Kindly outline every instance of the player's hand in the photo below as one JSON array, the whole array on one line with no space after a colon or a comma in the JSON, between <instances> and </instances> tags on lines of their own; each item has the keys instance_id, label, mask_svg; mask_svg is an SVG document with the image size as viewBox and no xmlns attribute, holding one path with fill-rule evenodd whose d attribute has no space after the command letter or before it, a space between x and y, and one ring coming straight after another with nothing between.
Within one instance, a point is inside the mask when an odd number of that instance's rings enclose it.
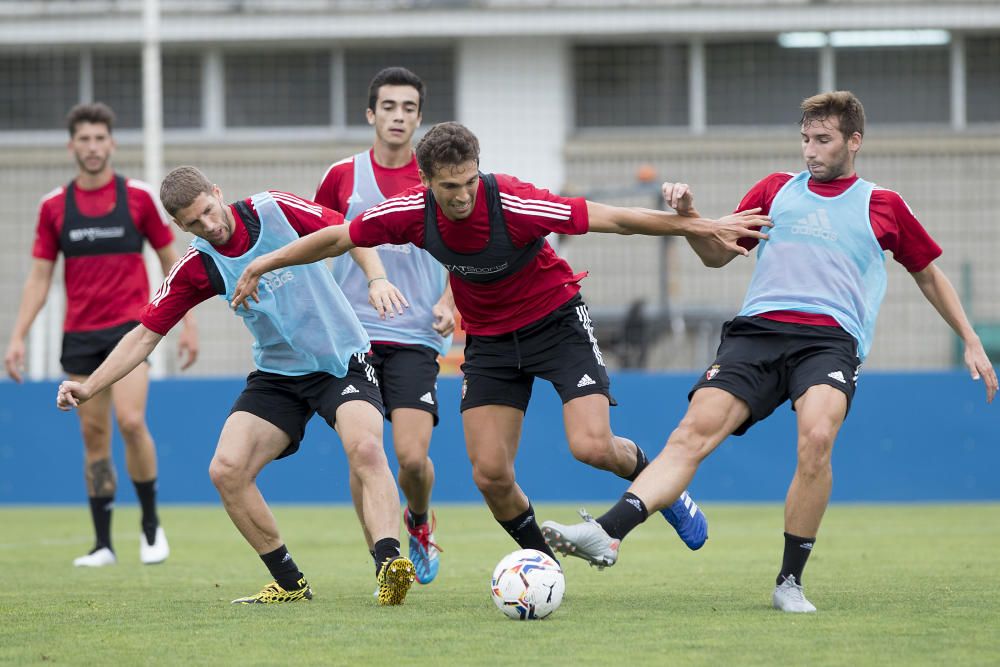
<instances>
[{"instance_id":1,"label":"player's hand","mask_svg":"<svg viewBox=\"0 0 1000 667\"><path fill-rule=\"evenodd\" d=\"M78 382L68 380L62 382L59 387L57 395L57 407L61 410L68 411L78 407L82 403L90 398L90 393L85 389L83 384Z\"/></svg>"},{"instance_id":2,"label":"player's hand","mask_svg":"<svg viewBox=\"0 0 1000 667\"><path fill-rule=\"evenodd\" d=\"M694 214L693 193L689 185L685 183L680 183L664 182L661 187L664 203L671 208L675 210L678 215L689 216Z\"/></svg>"},{"instance_id":3,"label":"player's hand","mask_svg":"<svg viewBox=\"0 0 1000 667\"><path fill-rule=\"evenodd\" d=\"M991 363L980 341L977 338L974 342L966 344L964 355L964 360L973 380L983 379L987 396L987 402L991 403L998 390L998 378L995 369Z\"/></svg>"},{"instance_id":4,"label":"player's hand","mask_svg":"<svg viewBox=\"0 0 1000 667\"><path fill-rule=\"evenodd\" d=\"M195 363L198 357L199 351L199 344L198 340L197 329L193 321L186 321L179 338L177 351L178 357L181 361L181 370L185 370Z\"/></svg>"},{"instance_id":5,"label":"player's hand","mask_svg":"<svg viewBox=\"0 0 1000 667\"><path fill-rule=\"evenodd\" d=\"M230 305L235 311L241 305L249 312L250 306L247 300L252 298L255 303L259 303L259 281L263 272L256 269L254 264L259 260L255 259L246 267L237 282Z\"/></svg>"},{"instance_id":6,"label":"player's hand","mask_svg":"<svg viewBox=\"0 0 1000 667\"><path fill-rule=\"evenodd\" d=\"M4 361L7 374L16 382L21 383L23 379L25 348L23 340L19 339L12 339L9 343L6 351Z\"/></svg>"},{"instance_id":7,"label":"player's hand","mask_svg":"<svg viewBox=\"0 0 1000 667\"><path fill-rule=\"evenodd\" d=\"M715 222L710 228L709 239L718 244L727 251L732 252L745 256L749 256L749 250L739 245L738 241L743 238L751 238L761 240L765 240L769 238L765 230L773 226L769 216L760 214L760 207L724 216Z\"/></svg>"},{"instance_id":8,"label":"player's hand","mask_svg":"<svg viewBox=\"0 0 1000 667\"><path fill-rule=\"evenodd\" d=\"M454 311L450 308L440 303L436 303L432 308L432 313L434 317L433 328L440 336L445 337L449 335L454 331L455 323Z\"/></svg>"},{"instance_id":9,"label":"player's hand","mask_svg":"<svg viewBox=\"0 0 1000 667\"><path fill-rule=\"evenodd\" d=\"M369 283L369 302L378 313L381 319L394 318L397 314L402 315L409 306L408 302L400 291L384 277L374 278Z\"/></svg>"}]
</instances>

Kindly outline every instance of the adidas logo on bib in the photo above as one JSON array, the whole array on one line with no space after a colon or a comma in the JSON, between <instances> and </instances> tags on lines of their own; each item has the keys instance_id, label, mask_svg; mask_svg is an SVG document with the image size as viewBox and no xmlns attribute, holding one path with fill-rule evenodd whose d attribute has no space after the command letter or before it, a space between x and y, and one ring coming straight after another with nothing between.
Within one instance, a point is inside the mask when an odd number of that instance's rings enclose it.
<instances>
[{"instance_id":1,"label":"adidas logo on bib","mask_svg":"<svg viewBox=\"0 0 1000 667\"><path fill-rule=\"evenodd\" d=\"M351 384L346 387L341 393L342 396L352 394L360 393L360 391Z\"/></svg>"},{"instance_id":2,"label":"adidas logo on bib","mask_svg":"<svg viewBox=\"0 0 1000 667\"><path fill-rule=\"evenodd\" d=\"M596 383L588 374L584 374L577 383L577 387L580 388L591 385L595 385Z\"/></svg>"},{"instance_id":3,"label":"adidas logo on bib","mask_svg":"<svg viewBox=\"0 0 1000 667\"><path fill-rule=\"evenodd\" d=\"M420 397L419 401L432 405L436 404L435 403L432 396L429 391Z\"/></svg>"}]
</instances>

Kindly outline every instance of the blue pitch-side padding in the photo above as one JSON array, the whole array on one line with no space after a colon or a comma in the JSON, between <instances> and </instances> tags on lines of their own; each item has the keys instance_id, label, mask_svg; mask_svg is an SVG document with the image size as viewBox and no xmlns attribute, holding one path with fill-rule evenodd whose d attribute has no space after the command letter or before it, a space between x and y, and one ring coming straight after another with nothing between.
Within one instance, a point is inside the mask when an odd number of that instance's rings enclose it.
<instances>
[{"instance_id":1,"label":"blue pitch-side padding","mask_svg":"<svg viewBox=\"0 0 1000 667\"><path fill-rule=\"evenodd\" d=\"M983 385L960 372L910 373L869 373L863 374L853 408L834 449L834 501L889 501L1000 500L1000 405L985 404ZM79 503L83 502L82 449L76 416L55 409L56 382L17 384L3 380L0 384L0 503ZM151 384L148 421L159 450L160 496L163 502L214 503L219 500L206 472L222 425L243 384L243 379L218 380L168 380ZM787 404L745 436L728 440L703 464L690 489L696 501L783 501L796 462L794 414ZM573 460L565 440L559 398L547 383L538 382L527 414L516 466L519 484L534 501L618 498L628 483ZM311 421L300 453L267 466L258 481L266 497L273 502L348 503L346 462L338 437L320 418ZM687 407L686 395L696 376L690 374L621 373L614 376L612 390L620 406L611 410L614 431L638 442L651 458L659 451ZM478 502L482 499L472 481L458 410L460 379L440 379L441 420L430 449L436 471L435 502ZM135 502L134 491L125 473L123 446L116 433L113 451L119 473L119 502ZM395 469L391 445L385 448Z\"/></svg>"}]
</instances>

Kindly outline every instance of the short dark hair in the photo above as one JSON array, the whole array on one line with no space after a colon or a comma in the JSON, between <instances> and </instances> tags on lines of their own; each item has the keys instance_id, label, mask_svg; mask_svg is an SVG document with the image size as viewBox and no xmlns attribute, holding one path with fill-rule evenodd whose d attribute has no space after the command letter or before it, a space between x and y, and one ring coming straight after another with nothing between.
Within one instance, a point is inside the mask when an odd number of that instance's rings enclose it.
<instances>
[{"instance_id":1,"label":"short dark hair","mask_svg":"<svg viewBox=\"0 0 1000 667\"><path fill-rule=\"evenodd\" d=\"M75 105L68 113L66 119L67 127L71 138L74 136L78 125L85 122L97 124L105 124L110 135L112 132L115 120L115 115L112 109L106 104L99 102L93 103L83 103Z\"/></svg>"},{"instance_id":2,"label":"short dark hair","mask_svg":"<svg viewBox=\"0 0 1000 667\"><path fill-rule=\"evenodd\" d=\"M212 192L213 184L198 168L191 166L181 166L172 170L162 181L159 196L165 210L173 217L181 210L189 206L197 199L200 194Z\"/></svg>"},{"instance_id":3,"label":"short dark hair","mask_svg":"<svg viewBox=\"0 0 1000 667\"><path fill-rule=\"evenodd\" d=\"M812 96L803 100L800 106L802 113L800 125L817 120L821 120L831 117L837 117L839 121L839 126L845 140L856 132L864 137L865 115L863 106L859 99L850 91L833 91Z\"/></svg>"},{"instance_id":4,"label":"short dark hair","mask_svg":"<svg viewBox=\"0 0 1000 667\"><path fill-rule=\"evenodd\" d=\"M402 67L387 67L378 72L372 80L369 87L369 93L368 108L375 112L379 90L382 86L389 85L410 86L416 89L419 94L418 112L422 110L425 94L425 85L421 79L411 71Z\"/></svg>"},{"instance_id":5,"label":"short dark hair","mask_svg":"<svg viewBox=\"0 0 1000 667\"><path fill-rule=\"evenodd\" d=\"M440 167L460 165L472 160L479 164L480 145L477 138L468 128L456 122L445 122L434 125L425 135L415 148L419 169L430 179Z\"/></svg>"}]
</instances>

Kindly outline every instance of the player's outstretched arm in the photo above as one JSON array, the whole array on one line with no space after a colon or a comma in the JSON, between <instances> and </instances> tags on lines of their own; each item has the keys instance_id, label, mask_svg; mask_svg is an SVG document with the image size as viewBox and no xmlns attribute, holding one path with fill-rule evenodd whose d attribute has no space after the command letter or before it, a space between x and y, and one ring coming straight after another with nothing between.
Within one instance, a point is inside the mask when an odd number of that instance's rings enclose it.
<instances>
[{"instance_id":1,"label":"player's outstretched arm","mask_svg":"<svg viewBox=\"0 0 1000 667\"><path fill-rule=\"evenodd\" d=\"M140 324L124 336L101 365L82 383L71 381L62 381L57 394L57 407L62 410L71 410L128 374L147 358L164 337Z\"/></svg>"},{"instance_id":2,"label":"player's outstretched arm","mask_svg":"<svg viewBox=\"0 0 1000 667\"><path fill-rule=\"evenodd\" d=\"M260 277L267 272L293 265L308 264L330 257L337 257L356 247L350 239L348 223L324 228L302 237L276 250L256 258L246 268L238 280L230 306L235 309L242 304L246 308L250 308L246 302L249 297L258 302L257 289Z\"/></svg>"},{"instance_id":3,"label":"player's outstretched arm","mask_svg":"<svg viewBox=\"0 0 1000 667\"><path fill-rule=\"evenodd\" d=\"M685 216L647 209L618 207L587 201L589 221L589 231L627 235L638 234L655 236L672 235L699 238L711 247L747 256L748 251L737 243L740 238L767 239L767 234L762 228L771 226L770 217L760 214L760 209L753 209L725 216L717 220Z\"/></svg>"},{"instance_id":4,"label":"player's outstretched arm","mask_svg":"<svg viewBox=\"0 0 1000 667\"><path fill-rule=\"evenodd\" d=\"M965 345L964 360L973 380L983 379L987 396L987 402L991 403L998 389L998 378L995 370L988 357L978 336L970 323L952 284L945 274L933 262L924 269L911 275L926 298L955 332L959 335Z\"/></svg>"},{"instance_id":5,"label":"player's outstretched arm","mask_svg":"<svg viewBox=\"0 0 1000 667\"><path fill-rule=\"evenodd\" d=\"M397 314L403 314L405 308L410 306L398 288L388 280L385 268L376 250L372 248L354 247L348 252L365 274L369 292L369 302L375 309L381 319L392 318Z\"/></svg>"},{"instance_id":6,"label":"player's outstretched arm","mask_svg":"<svg viewBox=\"0 0 1000 667\"><path fill-rule=\"evenodd\" d=\"M699 257L704 265L711 268L718 268L724 266L742 253L720 247L708 239L702 237L686 236L685 239L693 250ZM668 207L672 208L680 215L687 217L702 217L694 206L693 192L688 184L684 183L664 182L661 187L664 203Z\"/></svg>"}]
</instances>

